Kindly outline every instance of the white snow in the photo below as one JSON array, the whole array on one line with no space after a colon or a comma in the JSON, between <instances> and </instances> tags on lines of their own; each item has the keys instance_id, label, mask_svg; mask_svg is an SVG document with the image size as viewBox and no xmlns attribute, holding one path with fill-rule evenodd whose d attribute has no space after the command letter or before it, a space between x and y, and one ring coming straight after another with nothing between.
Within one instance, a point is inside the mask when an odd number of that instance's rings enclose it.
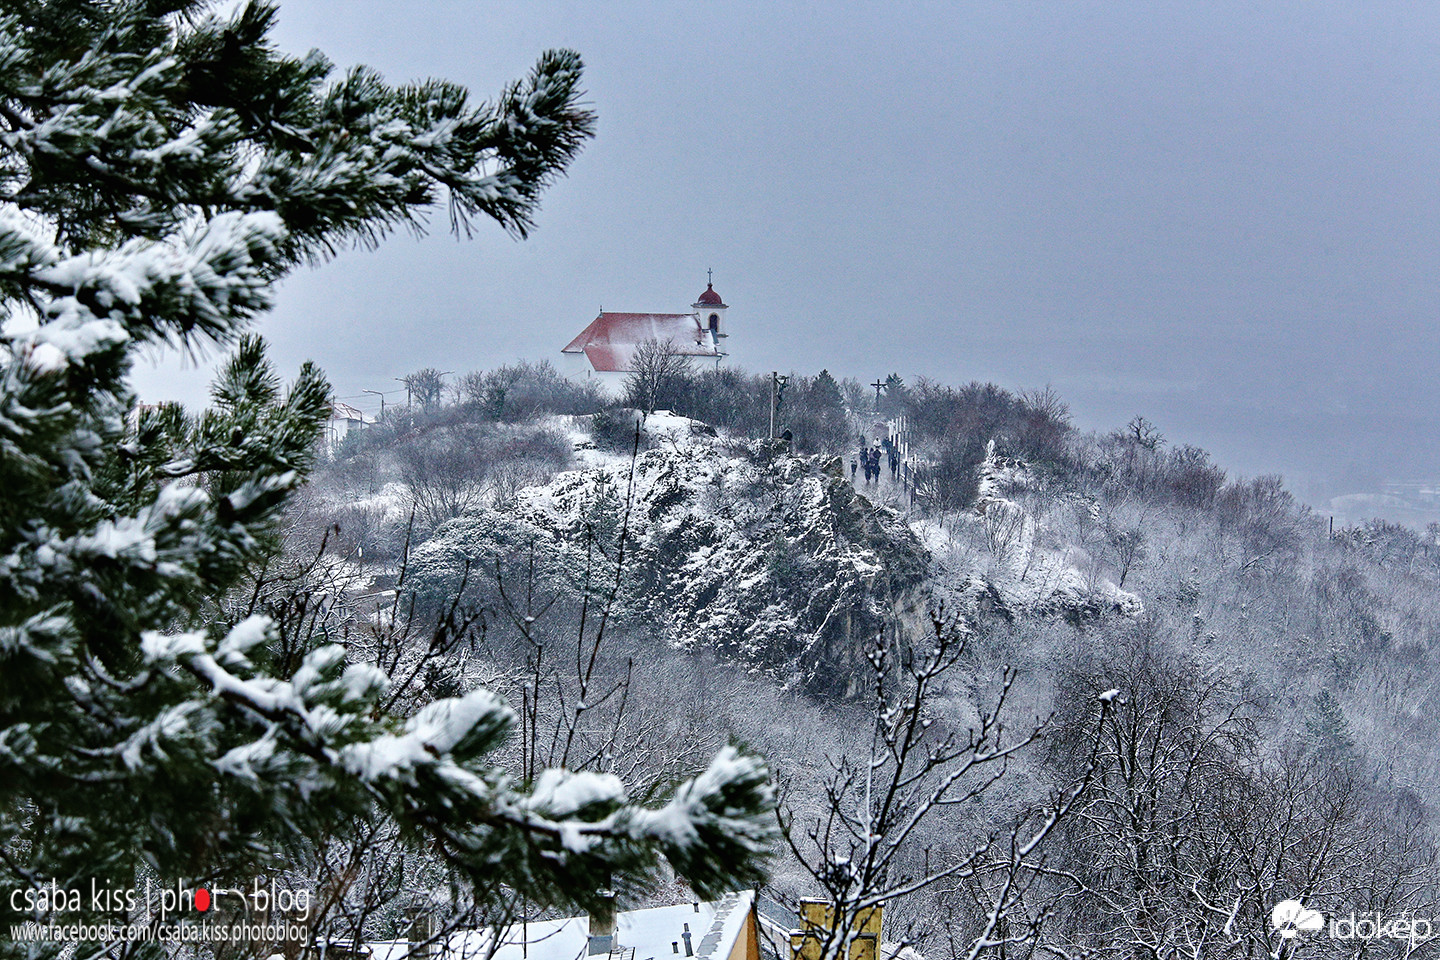
<instances>
[{"instance_id":1,"label":"white snow","mask_svg":"<svg viewBox=\"0 0 1440 960\"><path fill-rule=\"evenodd\" d=\"M262 766L274 756L277 743L275 730L272 726L259 740L233 748L212 763L222 773L254 782L260 782L260 773L254 768L258 765Z\"/></svg>"},{"instance_id":2,"label":"white snow","mask_svg":"<svg viewBox=\"0 0 1440 960\"><path fill-rule=\"evenodd\" d=\"M75 553L99 555L114 558L124 555L146 562L152 562L157 558L154 540L147 529L147 510L138 517L127 517L112 521L104 521L98 525L93 534L79 536L74 542Z\"/></svg>"},{"instance_id":3,"label":"white snow","mask_svg":"<svg viewBox=\"0 0 1440 960\"><path fill-rule=\"evenodd\" d=\"M462 697L439 700L425 707L405 724L405 732L400 735L384 735L370 742L347 745L341 752L341 761L346 768L367 781L408 777L417 766L430 766L446 756L480 723L510 725L514 715L498 696L486 689L478 689Z\"/></svg>"},{"instance_id":4,"label":"white snow","mask_svg":"<svg viewBox=\"0 0 1440 960\"><path fill-rule=\"evenodd\" d=\"M227 662L235 658L243 659L245 654L252 648L268 639L273 627L273 622L270 618L259 615L252 615L231 628L217 648L217 658L223 662Z\"/></svg>"},{"instance_id":5,"label":"white snow","mask_svg":"<svg viewBox=\"0 0 1440 960\"><path fill-rule=\"evenodd\" d=\"M17 242L21 252L0 265L0 272L28 272L34 281L74 291L44 304L44 321L35 329L14 335L15 346L33 368L49 373L86 362L91 355L125 345L135 336L164 335L155 312L142 309L146 300L163 295L186 301L182 308L169 312L181 322L215 330L232 328L236 313L268 304L269 283L261 267L275 255L277 243L286 235L283 223L275 212L226 212L198 224L186 236L157 242L136 237L114 250L92 250L63 258L35 224L15 213L0 211L0 233ZM105 312L98 315L86 305L88 298Z\"/></svg>"},{"instance_id":6,"label":"white snow","mask_svg":"<svg viewBox=\"0 0 1440 960\"><path fill-rule=\"evenodd\" d=\"M618 804L626 801L627 793L622 782L615 775L552 769L546 769L537 778L529 803L530 808L543 816L554 818L568 817L589 806L597 804Z\"/></svg>"},{"instance_id":7,"label":"white snow","mask_svg":"<svg viewBox=\"0 0 1440 960\"><path fill-rule=\"evenodd\" d=\"M616 913L614 947L635 960L686 960L686 933L694 956L703 960L725 960L743 934L754 903L753 891L740 891L711 902L692 902ZM439 960L585 960L591 924L587 916L514 923L497 933L493 928L455 932L442 943ZM363 945L373 960L403 960L410 955L410 944L405 941L368 941Z\"/></svg>"},{"instance_id":8,"label":"white snow","mask_svg":"<svg viewBox=\"0 0 1440 960\"><path fill-rule=\"evenodd\" d=\"M154 758L162 760L167 758L164 747L164 741L179 739L192 730L192 720L202 712L201 704L194 702L184 702L166 708L154 719L137 730L118 748L122 759L128 769L135 770L144 764L143 754L149 752Z\"/></svg>"},{"instance_id":9,"label":"white snow","mask_svg":"<svg viewBox=\"0 0 1440 960\"><path fill-rule=\"evenodd\" d=\"M191 631L174 634L164 634L157 631L145 631L141 637L141 650L146 661L150 663L165 661L173 661L183 656L195 654L203 654L206 648L206 638L203 631Z\"/></svg>"},{"instance_id":10,"label":"white snow","mask_svg":"<svg viewBox=\"0 0 1440 960\"><path fill-rule=\"evenodd\" d=\"M1101 576L1086 551L1061 541L1013 495L1027 491L1034 483L1022 467L996 459L992 442L980 470L979 492L975 510L942 519L911 519L911 528L928 549L933 559L931 579L935 596L950 610L969 610L992 589L1012 613L1054 614L1069 609L1106 607L1127 616L1137 616L1144 610L1140 598Z\"/></svg>"},{"instance_id":11,"label":"white snow","mask_svg":"<svg viewBox=\"0 0 1440 960\"><path fill-rule=\"evenodd\" d=\"M718 753L703 773L680 787L671 801L659 810L638 812L634 821L635 832L660 839L662 843L681 849L687 848L697 841L696 821L714 819L731 840L757 851L763 849L770 839L768 835L762 836L744 822L744 812L725 809L713 812L706 806L719 797L727 784L752 776L762 768L762 762L757 758L740 754L734 747L727 746ZM762 790L770 790L768 783Z\"/></svg>"},{"instance_id":12,"label":"white snow","mask_svg":"<svg viewBox=\"0 0 1440 960\"><path fill-rule=\"evenodd\" d=\"M445 943L441 960L583 960L587 952L589 932L589 917L582 916L564 919L535 921L514 924L502 930L497 938L493 929L459 932L450 936Z\"/></svg>"}]
</instances>

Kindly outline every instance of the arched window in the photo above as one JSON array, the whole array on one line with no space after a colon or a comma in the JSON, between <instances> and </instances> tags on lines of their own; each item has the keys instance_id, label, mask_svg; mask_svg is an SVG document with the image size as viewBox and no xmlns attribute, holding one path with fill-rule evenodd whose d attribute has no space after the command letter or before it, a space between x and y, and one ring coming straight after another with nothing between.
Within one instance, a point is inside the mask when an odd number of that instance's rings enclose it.
<instances>
[{"instance_id":1,"label":"arched window","mask_svg":"<svg viewBox=\"0 0 1440 960\"><path fill-rule=\"evenodd\" d=\"M719 318L717 314L712 313L709 317L708 322L710 331L714 332L718 331Z\"/></svg>"}]
</instances>

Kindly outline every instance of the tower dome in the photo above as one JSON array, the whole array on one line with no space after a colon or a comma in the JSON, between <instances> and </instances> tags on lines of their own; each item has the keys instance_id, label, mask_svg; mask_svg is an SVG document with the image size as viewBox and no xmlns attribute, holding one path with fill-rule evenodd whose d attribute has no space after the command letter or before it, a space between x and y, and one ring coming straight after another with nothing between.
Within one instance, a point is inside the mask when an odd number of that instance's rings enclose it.
<instances>
[{"instance_id":1,"label":"tower dome","mask_svg":"<svg viewBox=\"0 0 1440 960\"><path fill-rule=\"evenodd\" d=\"M701 331L708 334L712 343L719 349L719 341L727 336L725 328L725 315L728 308L721 297L713 288L713 271L707 271L707 287L692 305L696 322Z\"/></svg>"}]
</instances>

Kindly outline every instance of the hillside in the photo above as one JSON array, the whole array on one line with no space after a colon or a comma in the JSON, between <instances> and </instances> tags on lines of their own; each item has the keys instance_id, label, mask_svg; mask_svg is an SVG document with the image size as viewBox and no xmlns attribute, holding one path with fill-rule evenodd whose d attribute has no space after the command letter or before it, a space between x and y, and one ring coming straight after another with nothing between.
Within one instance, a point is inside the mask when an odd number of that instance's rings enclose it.
<instances>
[{"instance_id":1,"label":"hillside","mask_svg":"<svg viewBox=\"0 0 1440 960\"><path fill-rule=\"evenodd\" d=\"M939 855L1015 820L1081 774L1088 703L1106 688L1134 724L1209 771L1199 793L1168 795L1171 774L1157 753L1147 773L1196 857L1233 855L1207 846L1211 822L1287 817L1366 826L1366 839L1337 868L1357 883L1372 870L1432 879L1440 722L1435 706L1440 551L1407 529L1378 523L1329 533L1275 478L1231 479L1198 448L1170 444L1143 420L1107 436L1077 434L1052 395L1017 398L986 384L953 389L921 383L907 399L921 481L913 499L889 479L868 485L848 472L848 436L876 415L806 406L791 442L755 439L744 409L692 392L688 411L732 410L711 422L662 411L645 417L617 406L584 416L541 402L509 418L459 403L393 422L341 449L313 486L298 523L339 520L330 548L362 593L398 581L399 601L437 612L461 603L486 612L486 648L466 657L453 682L479 677L535 704L536 726L579 722L600 764L626 766L634 777L669 777L658 757L738 737L770 755L787 780L792 813L824 819L844 757L866 752L878 677L888 684L925 658L942 630L958 631L961 652L915 708L936 731L986 730L998 696L1013 739L1041 720L1038 741L1007 760L1008 773L961 812L932 815L909 841ZM777 895L813 895L828 882L790 855L777 864ZM909 895L895 909L927 943L924 917L959 908L932 892ZM1072 832L1049 843L1058 859L1103 865L1094 837ZM1109 908L1097 904L1072 922L1078 943ZM590 673L563 666L568 650L593 651ZM1299 847L1275 861L1281 873L1302 867ZM1119 799L1110 799L1090 813L1119 816ZM875 654L885 648L896 653L878 675ZM622 765L621 742L640 759ZM589 703L599 685L612 700Z\"/></svg>"}]
</instances>

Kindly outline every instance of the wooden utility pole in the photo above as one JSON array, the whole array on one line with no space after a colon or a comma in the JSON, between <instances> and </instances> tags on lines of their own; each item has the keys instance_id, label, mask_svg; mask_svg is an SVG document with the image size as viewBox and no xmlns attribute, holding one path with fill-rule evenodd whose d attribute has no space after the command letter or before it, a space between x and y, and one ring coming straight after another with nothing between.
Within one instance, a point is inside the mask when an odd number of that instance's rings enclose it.
<instances>
[{"instance_id":1,"label":"wooden utility pole","mask_svg":"<svg viewBox=\"0 0 1440 960\"><path fill-rule=\"evenodd\" d=\"M777 406L783 394L784 389L789 379L788 375L783 376L772 370L770 381L770 406L769 429L769 439L775 439L775 421Z\"/></svg>"},{"instance_id":2,"label":"wooden utility pole","mask_svg":"<svg viewBox=\"0 0 1440 960\"><path fill-rule=\"evenodd\" d=\"M775 433L775 413L776 395L778 379L778 372L772 371L770 383L769 424L768 438L773 440Z\"/></svg>"}]
</instances>

